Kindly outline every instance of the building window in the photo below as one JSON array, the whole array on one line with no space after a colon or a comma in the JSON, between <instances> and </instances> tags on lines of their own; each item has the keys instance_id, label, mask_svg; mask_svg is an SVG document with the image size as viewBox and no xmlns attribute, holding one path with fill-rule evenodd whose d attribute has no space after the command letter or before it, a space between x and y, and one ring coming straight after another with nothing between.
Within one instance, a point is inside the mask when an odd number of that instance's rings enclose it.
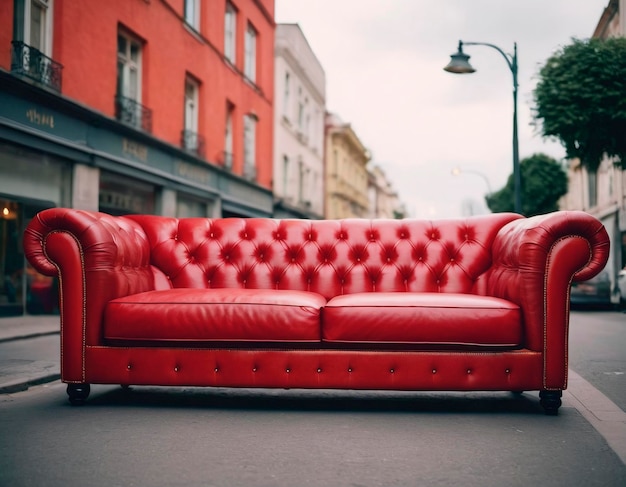
<instances>
[{"instance_id":1,"label":"building window","mask_svg":"<svg viewBox=\"0 0 626 487\"><path fill-rule=\"evenodd\" d=\"M193 78L187 77L185 81L184 114L184 129L182 135L182 147L185 149L203 157L204 155L204 141L198 132L199 106L199 85Z\"/></svg>"},{"instance_id":2,"label":"building window","mask_svg":"<svg viewBox=\"0 0 626 487\"><path fill-rule=\"evenodd\" d=\"M117 39L117 82L116 105L116 117L124 122L147 131L151 131L151 111L145 107L141 105L141 54L142 48L140 42L124 33L119 32Z\"/></svg>"},{"instance_id":3,"label":"building window","mask_svg":"<svg viewBox=\"0 0 626 487\"><path fill-rule=\"evenodd\" d=\"M197 31L201 30L200 29L200 6L201 0L185 0L184 9L184 14L185 22L190 26Z\"/></svg>"},{"instance_id":4,"label":"building window","mask_svg":"<svg viewBox=\"0 0 626 487\"><path fill-rule=\"evenodd\" d=\"M227 1L225 15L225 28L224 51L225 58L234 65L236 62L236 33L237 13L233 5L228 2Z\"/></svg>"},{"instance_id":5,"label":"building window","mask_svg":"<svg viewBox=\"0 0 626 487\"><path fill-rule=\"evenodd\" d=\"M223 164L226 169L232 169L233 163L233 120L234 106L228 102L226 111L225 134L224 149L224 153Z\"/></svg>"},{"instance_id":6,"label":"building window","mask_svg":"<svg viewBox=\"0 0 626 487\"><path fill-rule=\"evenodd\" d=\"M24 0L24 12L23 39L24 43L46 55L50 56L52 52L52 10L53 0Z\"/></svg>"},{"instance_id":7,"label":"building window","mask_svg":"<svg viewBox=\"0 0 626 487\"><path fill-rule=\"evenodd\" d=\"M284 79L283 103L283 115L289 119L289 114L290 92L290 73L286 71Z\"/></svg>"},{"instance_id":8,"label":"building window","mask_svg":"<svg viewBox=\"0 0 626 487\"><path fill-rule=\"evenodd\" d=\"M597 205L597 170L587 172L588 178L588 187L589 207L592 208Z\"/></svg>"},{"instance_id":9,"label":"building window","mask_svg":"<svg viewBox=\"0 0 626 487\"><path fill-rule=\"evenodd\" d=\"M304 189L306 182L305 180L306 176L306 168L304 167L304 163L301 158L298 164L298 202L303 204L304 200Z\"/></svg>"},{"instance_id":10,"label":"building window","mask_svg":"<svg viewBox=\"0 0 626 487\"><path fill-rule=\"evenodd\" d=\"M244 117L244 160L243 175L245 179L256 180L256 162L255 158L256 146L256 130L257 116L249 114Z\"/></svg>"},{"instance_id":11,"label":"building window","mask_svg":"<svg viewBox=\"0 0 626 487\"><path fill-rule=\"evenodd\" d=\"M283 195L286 196L288 195L289 169L289 158L287 155L283 155L283 162L282 187Z\"/></svg>"},{"instance_id":12,"label":"building window","mask_svg":"<svg viewBox=\"0 0 626 487\"><path fill-rule=\"evenodd\" d=\"M22 0L16 3L15 16L14 20L15 29L14 38L12 42L11 63L11 72L16 74L25 76L60 92L61 88L61 76L63 65L51 59L52 47L52 10L53 0Z\"/></svg>"},{"instance_id":13,"label":"building window","mask_svg":"<svg viewBox=\"0 0 626 487\"><path fill-rule=\"evenodd\" d=\"M246 30L245 36L244 49L245 56L244 59L244 74L251 82L256 82L256 49L257 33L250 23Z\"/></svg>"},{"instance_id":14,"label":"building window","mask_svg":"<svg viewBox=\"0 0 626 487\"><path fill-rule=\"evenodd\" d=\"M308 140L309 136L310 122L309 105L308 107L309 102L308 98L305 98L304 105L304 118L302 130L306 140Z\"/></svg>"}]
</instances>

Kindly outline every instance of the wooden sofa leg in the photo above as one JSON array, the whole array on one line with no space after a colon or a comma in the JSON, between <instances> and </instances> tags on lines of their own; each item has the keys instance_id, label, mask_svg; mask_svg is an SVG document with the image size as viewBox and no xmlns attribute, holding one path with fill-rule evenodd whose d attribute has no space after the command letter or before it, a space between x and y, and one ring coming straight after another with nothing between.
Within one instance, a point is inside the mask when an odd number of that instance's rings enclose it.
<instances>
[{"instance_id":1,"label":"wooden sofa leg","mask_svg":"<svg viewBox=\"0 0 626 487\"><path fill-rule=\"evenodd\" d=\"M73 406L83 405L90 393L90 384L79 384L71 383L67 385L67 393L69 397L69 401Z\"/></svg>"},{"instance_id":2,"label":"wooden sofa leg","mask_svg":"<svg viewBox=\"0 0 626 487\"><path fill-rule=\"evenodd\" d=\"M547 415L558 415L558 410L562 403L561 399L562 395L562 391L559 390L555 391L550 391L542 390L539 394L540 399L540 403L544 410Z\"/></svg>"}]
</instances>

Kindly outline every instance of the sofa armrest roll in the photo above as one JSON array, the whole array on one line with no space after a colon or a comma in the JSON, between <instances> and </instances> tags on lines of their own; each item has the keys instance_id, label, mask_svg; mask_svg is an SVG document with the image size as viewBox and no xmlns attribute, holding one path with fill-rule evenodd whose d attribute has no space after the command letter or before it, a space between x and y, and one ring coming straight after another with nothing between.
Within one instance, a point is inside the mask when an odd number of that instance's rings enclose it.
<instances>
[{"instance_id":1,"label":"sofa armrest roll","mask_svg":"<svg viewBox=\"0 0 626 487\"><path fill-rule=\"evenodd\" d=\"M63 208L50 208L39 213L30 222L25 230L23 245L26 257L33 267L42 274L59 277L59 291L62 343L65 353L61 364L63 378L80 381L82 353L77 352L85 345L95 345L101 343L103 310L107 302L116 298L154 289L154 276L150 264L150 250L146 235L138 224L127 218L115 217L102 213Z\"/></svg>"},{"instance_id":2,"label":"sofa armrest roll","mask_svg":"<svg viewBox=\"0 0 626 487\"><path fill-rule=\"evenodd\" d=\"M598 274L608 261L610 244L608 233L600 221L586 212L578 211L561 211L513 221L504 226L497 235L492 249L493 263L487 278L487 293L516 303L521 307L525 328L525 346L530 349L544 352L544 385L546 389L567 387L567 338L569 319L569 292L572 281L586 280Z\"/></svg>"}]
</instances>

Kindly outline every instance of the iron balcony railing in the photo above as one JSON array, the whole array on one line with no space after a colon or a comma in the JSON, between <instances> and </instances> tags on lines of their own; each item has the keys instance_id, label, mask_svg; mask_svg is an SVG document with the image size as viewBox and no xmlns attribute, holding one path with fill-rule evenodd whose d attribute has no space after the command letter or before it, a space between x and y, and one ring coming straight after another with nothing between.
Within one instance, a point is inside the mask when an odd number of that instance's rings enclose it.
<instances>
[{"instance_id":1,"label":"iron balcony railing","mask_svg":"<svg viewBox=\"0 0 626 487\"><path fill-rule=\"evenodd\" d=\"M45 55L37 49L28 45L21 41L12 41L11 72L15 74L29 78L41 84L57 91L61 93L62 81L62 72L63 66L49 57Z\"/></svg>"},{"instance_id":2,"label":"iron balcony railing","mask_svg":"<svg viewBox=\"0 0 626 487\"><path fill-rule=\"evenodd\" d=\"M187 130L183 130L181 133L181 145L183 149L204 159L205 153L205 140L203 136L195 132Z\"/></svg>"},{"instance_id":3,"label":"iron balcony railing","mask_svg":"<svg viewBox=\"0 0 626 487\"><path fill-rule=\"evenodd\" d=\"M142 130L149 133L152 131L152 110L142 105L135 100L121 95L116 95L115 100L115 117L122 122Z\"/></svg>"}]
</instances>

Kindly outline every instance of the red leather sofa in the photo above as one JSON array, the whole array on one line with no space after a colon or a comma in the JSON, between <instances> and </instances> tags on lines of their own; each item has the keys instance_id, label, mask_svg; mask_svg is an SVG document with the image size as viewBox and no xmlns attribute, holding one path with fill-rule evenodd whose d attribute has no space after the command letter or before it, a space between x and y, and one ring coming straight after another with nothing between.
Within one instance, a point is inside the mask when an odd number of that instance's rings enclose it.
<instances>
[{"instance_id":1,"label":"red leather sofa","mask_svg":"<svg viewBox=\"0 0 626 487\"><path fill-rule=\"evenodd\" d=\"M54 207L38 214L26 228L23 243L27 259L39 272L60 277L61 375L73 405L85 402L91 383L133 385L455 391L540 391L541 403L548 414L557 414L562 390L567 387L569 292L572 281L588 280L603 268L609 255L609 238L601 222L584 212L563 211L530 218L508 213L444 220L308 220L175 218L145 215L121 216Z\"/></svg>"}]
</instances>

